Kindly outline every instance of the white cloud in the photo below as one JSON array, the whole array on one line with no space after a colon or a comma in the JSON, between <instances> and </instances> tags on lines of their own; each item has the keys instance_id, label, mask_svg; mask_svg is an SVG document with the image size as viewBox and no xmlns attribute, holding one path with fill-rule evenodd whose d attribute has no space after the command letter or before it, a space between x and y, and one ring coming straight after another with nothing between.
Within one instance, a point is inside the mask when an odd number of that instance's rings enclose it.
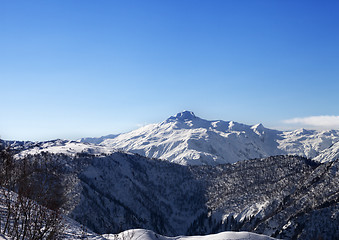
<instances>
[{"instance_id":1,"label":"white cloud","mask_svg":"<svg viewBox=\"0 0 339 240\"><path fill-rule=\"evenodd\" d=\"M284 120L283 123L287 124L298 125L303 125L318 128L339 128L339 116L334 116L324 115L322 116L312 116L300 118L296 118Z\"/></svg>"}]
</instances>

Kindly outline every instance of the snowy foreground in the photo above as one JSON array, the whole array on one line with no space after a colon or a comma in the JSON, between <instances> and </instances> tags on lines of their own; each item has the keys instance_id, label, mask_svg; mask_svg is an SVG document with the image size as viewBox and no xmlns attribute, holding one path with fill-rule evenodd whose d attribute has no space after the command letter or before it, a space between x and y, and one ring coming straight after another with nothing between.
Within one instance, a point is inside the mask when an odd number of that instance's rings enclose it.
<instances>
[{"instance_id":1,"label":"snowy foreground","mask_svg":"<svg viewBox=\"0 0 339 240\"><path fill-rule=\"evenodd\" d=\"M69 234L65 239L90 239L95 240L93 239L102 240L271 240L276 239L266 236L253 233L245 232L222 232L217 234L213 234L202 236L186 236L168 237L157 234L152 231L143 229L135 229L133 230L128 230L123 232L119 234L108 234L101 236L94 234L89 234L85 236L78 232L78 233ZM11 240L11 238L0 234L0 240Z\"/></svg>"},{"instance_id":2,"label":"snowy foreground","mask_svg":"<svg viewBox=\"0 0 339 240\"><path fill-rule=\"evenodd\" d=\"M0 240L5 240L10 238L6 238L4 235L0 234Z\"/></svg>"},{"instance_id":3,"label":"snowy foreground","mask_svg":"<svg viewBox=\"0 0 339 240\"><path fill-rule=\"evenodd\" d=\"M223 232L216 234L212 234L204 236L188 236L168 237L162 236L153 232L149 230L139 229L130 230L123 232L118 235L104 235L105 238L109 240L147 240L231 240L235 239L250 240L264 240L275 239L264 235L262 235L246 232Z\"/></svg>"},{"instance_id":4,"label":"snowy foreground","mask_svg":"<svg viewBox=\"0 0 339 240\"><path fill-rule=\"evenodd\" d=\"M109 234L99 235L91 231L77 222L71 219L66 217L66 229L64 239L77 239L100 240L270 240L277 239L264 235L247 232L234 232L228 231L215 234L211 234L203 236L183 236L169 237L163 236L154 232L150 230L142 229L135 229L127 230L118 234ZM0 235L0 240L7 240L11 238L1 238L2 235Z\"/></svg>"}]
</instances>

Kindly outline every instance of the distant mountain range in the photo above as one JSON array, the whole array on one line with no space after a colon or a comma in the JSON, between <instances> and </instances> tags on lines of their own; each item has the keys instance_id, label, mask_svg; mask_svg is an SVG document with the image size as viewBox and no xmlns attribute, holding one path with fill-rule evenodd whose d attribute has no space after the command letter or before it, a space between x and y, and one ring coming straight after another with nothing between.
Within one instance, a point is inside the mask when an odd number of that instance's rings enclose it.
<instances>
[{"instance_id":1,"label":"distant mountain range","mask_svg":"<svg viewBox=\"0 0 339 240\"><path fill-rule=\"evenodd\" d=\"M5 143L23 154L32 154L44 151L55 153L75 154L81 152L85 152L93 154L110 153L118 150L135 153L151 158L156 158L184 165L214 165L226 163L233 163L244 160L280 155L296 155L309 158L319 162L328 162L339 158L339 130L331 130L321 131L301 129L290 131L280 131L266 128L261 124L251 126L231 121L224 121L220 120L210 121L199 118L193 112L185 111L173 116L160 123L147 125L131 132L114 135L109 135L97 138L83 138L77 141L61 140L54 140L43 142L29 142L8 141Z\"/></svg>"},{"instance_id":2,"label":"distant mountain range","mask_svg":"<svg viewBox=\"0 0 339 240\"><path fill-rule=\"evenodd\" d=\"M334 130L322 131L299 129L294 131L279 131L266 128L261 124L251 126L231 121L208 121L195 116L193 112L185 111L175 115L160 123L148 125L133 131L117 135L110 135L98 138L83 138L78 141L85 143L94 143L102 147L109 148L113 148L135 153L151 158L157 158L184 165L213 165L225 163L233 163L242 160L266 157L277 155L297 155L313 159L320 162L325 162L332 161L339 157L339 130Z\"/></svg>"}]
</instances>

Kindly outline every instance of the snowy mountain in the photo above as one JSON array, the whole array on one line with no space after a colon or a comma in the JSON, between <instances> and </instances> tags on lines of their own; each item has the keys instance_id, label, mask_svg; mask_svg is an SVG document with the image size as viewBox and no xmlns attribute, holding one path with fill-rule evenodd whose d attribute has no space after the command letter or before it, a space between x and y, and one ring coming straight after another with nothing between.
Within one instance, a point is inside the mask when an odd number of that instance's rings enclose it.
<instances>
[{"instance_id":1,"label":"snowy mountain","mask_svg":"<svg viewBox=\"0 0 339 240\"><path fill-rule=\"evenodd\" d=\"M338 149L339 143L339 130L334 130L320 131L312 130L300 129L292 131L286 131L279 134L279 136L282 138L277 140L279 147L285 154L289 154L302 156L316 160L320 162L334 161L338 157L339 153Z\"/></svg>"},{"instance_id":2,"label":"snowy mountain","mask_svg":"<svg viewBox=\"0 0 339 240\"><path fill-rule=\"evenodd\" d=\"M185 165L215 165L223 163L233 163L242 160L266 157L270 156L292 154L314 159L321 162L331 161L337 158L339 154L339 130L321 131L309 130L301 129L293 131L279 131L266 128L261 124L251 126L231 121L208 121L195 116L193 112L184 111L158 124L151 124L130 132L113 136L108 136L99 138L81 139L80 142L94 142L103 147L114 148L135 153L152 158L157 158Z\"/></svg>"},{"instance_id":3,"label":"snowy mountain","mask_svg":"<svg viewBox=\"0 0 339 240\"><path fill-rule=\"evenodd\" d=\"M64 154L74 156L79 153L86 154L100 155L103 154L110 154L116 152L117 150L111 147L107 146L98 145L90 143L86 143L75 141L56 139L58 140L53 140L42 142L32 142L28 141L24 142L10 141L4 141L5 145L10 146L13 151L17 153L16 156L19 157L23 157L28 155L41 154L42 152L46 152L58 154Z\"/></svg>"},{"instance_id":4,"label":"snowy mountain","mask_svg":"<svg viewBox=\"0 0 339 240\"><path fill-rule=\"evenodd\" d=\"M193 112L184 111L158 124L151 124L130 132L117 135L109 135L98 138L83 138L77 141L61 140L55 140L43 142L32 142L6 141L6 144L21 155L38 153L42 152L61 153L72 155L79 153L98 154L108 154L116 152L117 150L135 153L151 158L156 158L184 165L213 165L238 162L238 161L279 155L297 155L313 159L320 162L332 161L339 157L339 130L320 131L300 129L292 131L279 131L266 128L261 124L251 126L231 121L208 121L195 116Z\"/></svg>"}]
</instances>

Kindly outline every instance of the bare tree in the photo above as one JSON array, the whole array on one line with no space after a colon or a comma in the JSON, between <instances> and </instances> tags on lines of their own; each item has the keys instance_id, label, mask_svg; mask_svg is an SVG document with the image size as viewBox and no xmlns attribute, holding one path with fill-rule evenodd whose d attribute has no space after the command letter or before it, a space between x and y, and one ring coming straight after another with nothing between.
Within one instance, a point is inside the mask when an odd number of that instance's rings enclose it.
<instances>
[{"instance_id":1,"label":"bare tree","mask_svg":"<svg viewBox=\"0 0 339 240\"><path fill-rule=\"evenodd\" d=\"M10 235L13 239L18 240L31 239L35 240L42 239L59 239L63 230L62 211L62 207L66 200L64 192L64 184L62 172L51 159L43 155L34 158L14 159L10 149L0 146L0 176L1 204L6 208L1 219L0 226L4 225L0 232Z\"/></svg>"}]
</instances>

